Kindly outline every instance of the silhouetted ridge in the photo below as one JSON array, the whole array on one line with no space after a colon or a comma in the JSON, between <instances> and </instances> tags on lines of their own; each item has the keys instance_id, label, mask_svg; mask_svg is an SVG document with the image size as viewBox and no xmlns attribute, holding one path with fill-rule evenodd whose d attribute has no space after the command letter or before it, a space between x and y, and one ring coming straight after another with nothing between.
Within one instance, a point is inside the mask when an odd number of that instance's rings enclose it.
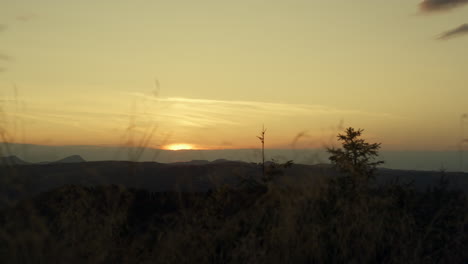
<instances>
[{"instance_id":1,"label":"silhouetted ridge","mask_svg":"<svg viewBox=\"0 0 468 264\"><path fill-rule=\"evenodd\" d=\"M209 161L205 160L192 160L190 161L185 161L170 163L168 164L179 165L205 165L210 163Z\"/></svg>"},{"instance_id":2,"label":"silhouetted ridge","mask_svg":"<svg viewBox=\"0 0 468 264\"><path fill-rule=\"evenodd\" d=\"M71 155L73 156L69 156L54 162L52 163L76 163L87 162L79 155Z\"/></svg>"},{"instance_id":3,"label":"silhouetted ridge","mask_svg":"<svg viewBox=\"0 0 468 264\"><path fill-rule=\"evenodd\" d=\"M31 163L25 161L21 159L16 156L12 155L12 156L1 157L0 160L0 166L4 166L21 165L27 165Z\"/></svg>"}]
</instances>

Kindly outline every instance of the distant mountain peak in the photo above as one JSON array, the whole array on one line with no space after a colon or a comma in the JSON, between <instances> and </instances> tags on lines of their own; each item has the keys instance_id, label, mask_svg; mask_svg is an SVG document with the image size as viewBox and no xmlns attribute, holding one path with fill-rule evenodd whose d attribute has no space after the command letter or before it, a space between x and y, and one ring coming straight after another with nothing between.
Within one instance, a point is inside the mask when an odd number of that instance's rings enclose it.
<instances>
[{"instance_id":1,"label":"distant mountain peak","mask_svg":"<svg viewBox=\"0 0 468 264\"><path fill-rule=\"evenodd\" d=\"M76 163L87 162L79 155L72 155L70 156L69 156L54 162L52 163Z\"/></svg>"}]
</instances>

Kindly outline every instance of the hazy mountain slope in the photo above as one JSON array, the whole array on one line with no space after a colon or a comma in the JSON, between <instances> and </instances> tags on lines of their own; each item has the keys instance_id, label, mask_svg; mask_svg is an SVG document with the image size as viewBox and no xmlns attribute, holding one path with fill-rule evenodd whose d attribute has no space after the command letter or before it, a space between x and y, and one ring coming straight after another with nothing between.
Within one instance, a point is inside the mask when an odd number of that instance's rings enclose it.
<instances>
[{"instance_id":1,"label":"hazy mountain slope","mask_svg":"<svg viewBox=\"0 0 468 264\"><path fill-rule=\"evenodd\" d=\"M87 162L79 155L71 155L73 156L69 156L51 163L56 163L54 164L61 163L76 163Z\"/></svg>"},{"instance_id":2,"label":"hazy mountain slope","mask_svg":"<svg viewBox=\"0 0 468 264\"><path fill-rule=\"evenodd\" d=\"M21 159L16 156L7 156L5 157L0 157L0 166L6 166L21 165L25 165L32 164Z\"/></svg>"}]
</instances>

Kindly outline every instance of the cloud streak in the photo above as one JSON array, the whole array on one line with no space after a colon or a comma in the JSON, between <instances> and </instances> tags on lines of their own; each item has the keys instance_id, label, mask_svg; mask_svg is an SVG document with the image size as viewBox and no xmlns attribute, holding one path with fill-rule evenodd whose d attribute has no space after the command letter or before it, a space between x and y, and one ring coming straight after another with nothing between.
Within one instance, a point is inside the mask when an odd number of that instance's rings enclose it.
<instances>
[{"instance_id":1,"label":"cloud streak","mask_svg":"<svg viewBox=\"0 0 468 264\"><path fill-rule=\"evenodd\" d=\"M468 0L423 0L420 4L420 10L424 12L425 12L445 11L450 10L459 7L460 7L468 3Z\"/></svg>"},{"instance_id":2,"label":"cloud streak","mask_svg":"<svg viewBox=\"0 0 468 264\"><path fill-rule=\"evenodd\" d=\"M177 126L205 128L223 126L233 126L238 127L260 122L257 120L289 120L292 118L300 119L315 118L332 118L338 116L360 116L372 118L401 118L387 113L364 112L350 109L341 109L320 105L277 103L254 101L241 101L183 98L179 97L167 98L157 98L139 93L129 93L131 95L149 100L155 104L153 109L156 114L159 121L171 123Z\"/></svg>"},{"instance_id":3,"label":"cloud streak","mask_svg":"<svg viewBox=\"0 0 468 264\"><path fill-rule=\"evenodd\" d=\"M251 133L256 133L255 128L260 124L265 123L270 128L275 131L278 144L289 144L290 138L285 141L282 135L297 135L297 129L316 129L339 118L345 118L351 120L363 120L363 122L386 122L402 118L390 114L337 108L320 105L277 103L257 101L243 101L199 99L175 97L171 98L160 98L139 93L124 93L136 97L134 110L129 111L120 107L107 107L108 98L103 98L103 103L93 103L93 108L88 101L71 102L66 104L40 101L29 98L22 99L27 108L17 108L13 97L0 97L0 103L5 106L5 111L12 120L22 120L26 131L35 131L34 135L28 137L38 141L49 136L57 136L57 142L86 142L94 144L98 139L107 145L122 142L130 129L137 137L146 133L148 127L157 125L158 131L154 138L163 138L170 134L173 142L189 142L200 146L225 147L229 145L241 147L248 147ZM219 142L228 139L231 144L219 144ZM297 137L296 141L307 136L303 133Z\"/></svg>"},{"instance_id":4,"label":"cloud streak","mask_svg":"<svg viewBox=\"0 0 468 264\"><path fill-rule=\"evenodd\" d=\"M174 103L188 108L187 110L193 107L199 110L204 108L207 112L214 113L220 113L247 112L251 114L271 114L277 116L304 115L309 115L313 114L317 115L326 114L350 114L392 117L391 115L384 113L372 113L353 110L348 110L338 109L321 105L297 104L275 103L255 101L239 101L217 100L182 98L168 98L164 99L159 99L160 101Z\"/></svg>"},{"instance_id":5,"label":"cloud streak","mask_svg":"<svg viewBox=\"0 0 468 264\"><path fill-rule=\"evenodd\" d=\"M442 40L446 40L457 37L463 36L468 34L468 24L463 24L458 27L454 29L447 31L439 35L440 36L436 39Z\"/></svg>"}]
</instances>

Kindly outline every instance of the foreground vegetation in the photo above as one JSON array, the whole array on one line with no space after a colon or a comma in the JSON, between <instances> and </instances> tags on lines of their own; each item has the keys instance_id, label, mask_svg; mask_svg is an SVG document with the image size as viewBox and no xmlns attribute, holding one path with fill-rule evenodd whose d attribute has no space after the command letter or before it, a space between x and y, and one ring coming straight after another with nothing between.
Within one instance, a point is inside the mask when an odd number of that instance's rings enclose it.
<instances>
[{"instance_id":1,"label":"foreground vegetation","mask_svg":"<svg viewBox=\"0 0 468 264\"><path fill-rule=\"evenodd\" d=\"M382 162L375 160L380 145L367 143L360 138L362 130L347 129L339 138L343 143L343 149L329 149L330 159L342 173L338 176L328 176L288 183L287 168L293 164L271 164L260 179L247 179L238 186L224 186L208 192L151 192L114 185L94 187L68 185L21 202L0 212L0 258L3 263L378 263L465 263L468 259L468 200L464 192L447 188L447 182L442 171L439 184L424 191L418 191L409 183L394 182L383 186L373 184L374 169ZM283 181L275 181L281 176Z\"/></svg>"}]
</instances>

